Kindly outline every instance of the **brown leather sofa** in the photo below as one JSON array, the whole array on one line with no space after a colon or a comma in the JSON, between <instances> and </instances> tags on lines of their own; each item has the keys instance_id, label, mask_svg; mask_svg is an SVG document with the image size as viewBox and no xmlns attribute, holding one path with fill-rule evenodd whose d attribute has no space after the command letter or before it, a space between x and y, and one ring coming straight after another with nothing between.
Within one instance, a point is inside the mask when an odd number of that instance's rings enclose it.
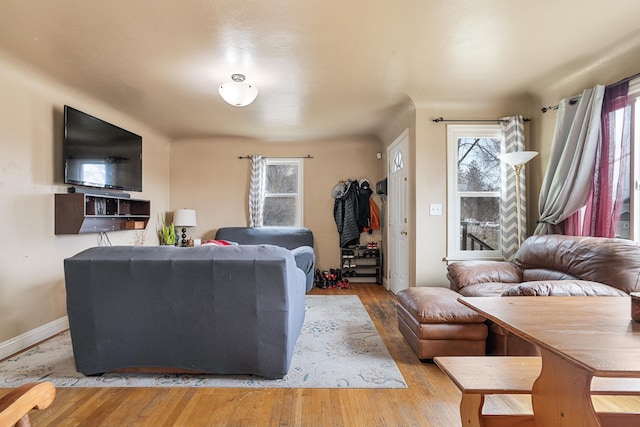
<instances>
[{"instance_id":1,"label":"brown leather sofa","mask_svg":"<svg viewBox=\"0 0 640 427\"><path fill-rule=\"evenodd\" d=\"M466 261L451 263L448 267L448 277L451 289L465 296L616 296L627 297L629 293L640 291L640 244L629 240L608 238L555 235L530 236L523 243L512 262L500 261ZM489 324L489 335L487 341L487 354L502 355L536 354L535 348L529 344L510 335L496 324Z\"/></svg>"}]
</instances>

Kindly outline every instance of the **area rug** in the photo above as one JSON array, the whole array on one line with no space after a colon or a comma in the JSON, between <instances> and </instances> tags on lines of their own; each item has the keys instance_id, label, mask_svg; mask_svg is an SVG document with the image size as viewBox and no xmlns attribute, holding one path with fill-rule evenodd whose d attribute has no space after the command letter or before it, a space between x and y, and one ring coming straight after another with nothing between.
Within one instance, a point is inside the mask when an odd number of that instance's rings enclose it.
<instances>
[{"instance_id":1,"label":"area rug","mask_svg":"<svg viewBox=\"0 0 640 427\"><path fill-rule=\"evenodd\" d=\"M297 343L289 372L283 379L269 380L256 376L233 376L189 374L108 373L103 375L86 377L75 370L70 335L68 331L57 336L0 363L0 387L15 387L28 382L49 380L59 387L206 387L215 388L242 387L265 388L407 388L406 382L384 344L366 310L357 296L345 296L307 296L305 321Z\"/></svg>"}]
</instances>

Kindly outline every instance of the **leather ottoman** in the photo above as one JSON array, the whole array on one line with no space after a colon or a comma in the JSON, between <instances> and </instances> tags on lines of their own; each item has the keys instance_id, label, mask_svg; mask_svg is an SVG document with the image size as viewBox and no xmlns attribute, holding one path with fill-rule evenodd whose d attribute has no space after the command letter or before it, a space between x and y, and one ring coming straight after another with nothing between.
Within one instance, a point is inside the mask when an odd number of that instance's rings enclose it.
<instances>
[{"instance_id":1,"label":"leather ottoman","mask_svg":"<svg viewBox=\"0 0 640 427\"><path fill-rule=\"evenodd\" d=\"M474 356L485 355L486 343L488 329L484 317L457 301L460 295L456 292L444 287L414 287L397 292L397 307L398 327L405 339L420 359L432 359L437 356Z\"/></svg>"}]
</instances>

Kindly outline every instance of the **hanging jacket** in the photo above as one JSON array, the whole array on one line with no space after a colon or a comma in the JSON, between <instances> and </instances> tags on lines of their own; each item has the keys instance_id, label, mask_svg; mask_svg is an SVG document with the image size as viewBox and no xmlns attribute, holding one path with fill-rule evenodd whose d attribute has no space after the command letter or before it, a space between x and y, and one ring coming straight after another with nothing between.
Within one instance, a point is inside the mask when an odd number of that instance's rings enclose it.
<instances>
[{"instance_id":1,"label":"hanging jacket","mask_svg":"<svg viewBox=\"0 0 640 427\"><path fill-rule=\"evenodd\" d=\"M358 188L358 200L359 204L358 209L358 224L360 228L360 231L370 228L370 206L369 201L373 191L371 190L369 181L363 178L360 181Z\"/></svg>"},{"instance_id":2,"label":"hanging jacket","mask_svg":"<svg viewBox=\"0 0 640 427\"><path fill-rule=\"evenodd\" d=\"M334 217L340 237L340 246L345 247L359 244L359 239L361 230L358 224L358 214L359 210L358 195L358 185L357 181L349 180L345 185L344 191L334 191L333 194L335 198L334 207Z\"/></svg>"},{"instance_id":3,"label":"hanging jacket","mask_svg":"<svg viewBox=\"0 0 640 427\"><path fill-rule=\"evenodd\" d=\"M380 212L378 206L372 198L369 200L370 208L370 228L367 230L370 234L372 230L379 230L381 227L381 221Z\"/></svg>"}]
</instances>

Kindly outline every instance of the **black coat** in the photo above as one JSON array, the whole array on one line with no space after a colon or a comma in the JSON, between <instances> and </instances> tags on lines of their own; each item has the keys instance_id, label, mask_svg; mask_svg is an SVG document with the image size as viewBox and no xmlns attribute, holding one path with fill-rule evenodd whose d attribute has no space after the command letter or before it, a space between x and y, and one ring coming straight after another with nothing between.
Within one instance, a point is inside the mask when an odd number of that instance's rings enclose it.
<instances>
[{"instance_id":1,"label":"black coat","mask_svg":"<svg viewBox=\"0 0 640 427\"><path fill-rule=\"evenodd\" d=\"M346 187L344 193L335 199L334 206L334 217L340 237L340 246L345 247L359 244L359 240L361 229L358 221L359 215L359 207L358 182L349 180L345 185Z\"/></svg>"},{"instance_id":2,"label":"black coat","mask_svg":"<svg viewBox=\"0 0 640 427\"><path fill-rule=\"evenodd\" d=\"M370 228L370 204L369 200L373 192L368 186L366 188L360 187L358 190L358 223L360 227L360 231L363 231L364 228Z\"/></svg>"}]
</instances>

